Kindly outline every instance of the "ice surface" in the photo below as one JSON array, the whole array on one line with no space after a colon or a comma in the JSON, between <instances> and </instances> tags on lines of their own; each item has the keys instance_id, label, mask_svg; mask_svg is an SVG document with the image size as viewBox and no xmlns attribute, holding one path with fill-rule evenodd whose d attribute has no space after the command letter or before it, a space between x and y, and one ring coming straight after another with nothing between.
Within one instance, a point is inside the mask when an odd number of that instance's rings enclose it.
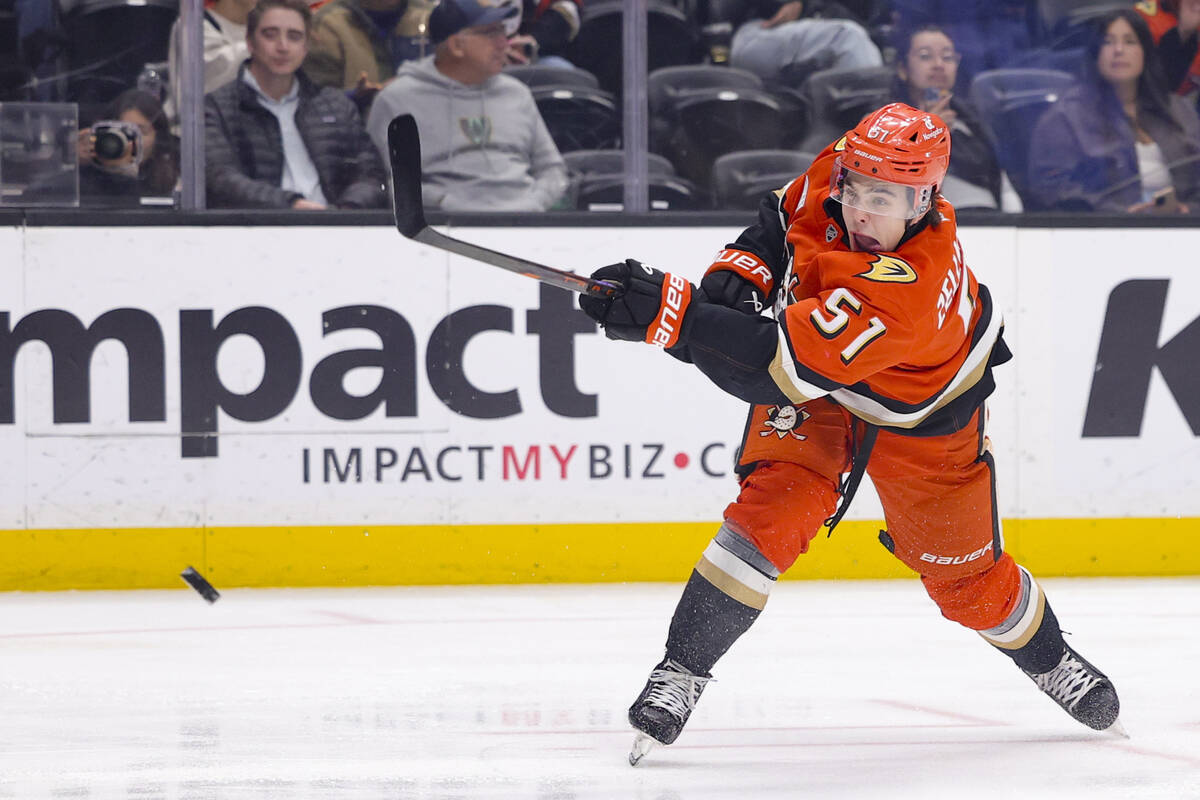
<instances>
[{"instance_id":1,"label":"ice surface","mask_svg":"<svg viewBox=\"0 0 1200 800\"><path fill-rule=\"evenodd\" d=\"M278 799L489 798L683 800L702 798L1172 798L1200 798L1200 624L1200 579L1046 580L1043 584L1076 649L1115 679L1130 740L1092 732L1070 719L1010 663L971 633L941 619L917 582L782 582L757 625L718 666L689 726L674 746L656 749L635 769L625 761L633 738L623 716L660 654L679 585L635 585L293 590L222 590L222 599L211 607L187 587L171 592L0 594L0 798Z\"/></svg>"}]
</instances>

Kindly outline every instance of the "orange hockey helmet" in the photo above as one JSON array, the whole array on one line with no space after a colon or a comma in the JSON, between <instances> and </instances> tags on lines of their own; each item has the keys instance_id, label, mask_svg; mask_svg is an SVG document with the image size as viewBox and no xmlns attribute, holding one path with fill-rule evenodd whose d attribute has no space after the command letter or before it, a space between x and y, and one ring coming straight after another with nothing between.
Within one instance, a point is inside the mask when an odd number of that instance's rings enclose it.
<instances>
[{"instance_id":1,"label":"orange hockey helmet","mask_svg":"<svg viewBox=\"0 0 1200 800\"><path fill-rule=\"evenodd\" d=\"M918 110L902 103L892 103L867 115L845 137L843 151L835 163L831 176L830 196L840 202L872 212L909 219L920 217L928 210L935 192L944 180L950 158L950 137L948 127L939 116ZM888 207L876 198L868 205L863 205L863 192L845 192L846 173L854 173L869 179L902 185L911 189L911 196L902 208Z\"/></svg>"}]
</instances>

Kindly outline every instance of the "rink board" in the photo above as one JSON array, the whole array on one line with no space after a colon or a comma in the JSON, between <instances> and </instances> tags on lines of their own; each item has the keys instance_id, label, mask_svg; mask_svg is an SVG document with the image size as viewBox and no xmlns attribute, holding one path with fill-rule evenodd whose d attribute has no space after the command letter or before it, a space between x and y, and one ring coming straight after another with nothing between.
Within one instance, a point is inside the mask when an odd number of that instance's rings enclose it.
<instances>
[{"instance_id":1,"label":"rink board","mask_svg":"<svg viewBox=\"0 0 1200 800\"><path fill-rule=\"evenodd\" d=\"M47 228L1 229L0 357L12 363L11 398L0 381L0 446L8 464L0 477L0 590L174 586L188 563L228 586L673 580L686 575L737 489L729 466L744 426L744 406L712 388L698 372L648 347L605 341L559 290L403 240L387 228ZM1200 575L1200 447L1200 278L1190 257L1197 234L1186 229L1140 230L973 228L960 231L967 261L992 290L1016 359L998 370L990 423L1007 548L1042 575ZM455 236L580 272L632 255L695 279L735 229L678 228L454 229ZM821 538L789 574L798 577L889 577L909 574L875 541L883 514L867 485L834 537Z\"/></svg>"}]
</instances>

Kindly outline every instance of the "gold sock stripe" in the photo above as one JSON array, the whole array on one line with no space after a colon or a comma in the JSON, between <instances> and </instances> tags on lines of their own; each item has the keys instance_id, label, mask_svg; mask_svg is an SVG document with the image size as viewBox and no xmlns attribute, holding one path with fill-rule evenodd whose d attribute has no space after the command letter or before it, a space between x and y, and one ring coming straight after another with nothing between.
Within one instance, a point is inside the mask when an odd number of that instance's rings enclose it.
<instances>
[{"instance_id":1,"label":"gold sock stripe","mask_svg":"<svg viewBox=\"0 0 1200 800\"><path fill-rule=\"evenodd\" d=\"M694 569L711 584L725 594L742 604L760 611L764 609L768 595L751 589L715 565L706 556L702 556Z\"/></svg>"}]
</instances>

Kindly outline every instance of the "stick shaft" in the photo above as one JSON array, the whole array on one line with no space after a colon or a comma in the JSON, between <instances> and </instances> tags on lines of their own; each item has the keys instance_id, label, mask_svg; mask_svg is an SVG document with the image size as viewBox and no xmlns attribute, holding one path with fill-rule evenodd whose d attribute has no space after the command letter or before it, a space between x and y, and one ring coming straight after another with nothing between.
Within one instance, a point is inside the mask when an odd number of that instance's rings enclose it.
<instances>
[{"instance_id":1,"label":"stick shaft","mask_svg":"<svg viewBox=\"0 0 1200 800\"><path fill-rule=\"evenodd\" d=\"M608 295L612 294L612 287L598 283L570 272L566 272L444 235L427 226L413 237L414 241L454 253L571 291L579 293Z\"/></svg>"},{"instance_id":2,"label":"stick shaft","mask_svg":"<svg viewBox=\"0 0 1200 800\"><path fill-rule=\"evenodd\" d=\"M393 211L397 229L409 239L535 279L544 283L578 293L609 297L616 295L616 288L572 273L459 240L434 230L425 223L422 195L419 134L414 118L410 115L399 115L390 123L388 132L389 158L392 170L393 196Z\"/></svg>"}]
</instances>

